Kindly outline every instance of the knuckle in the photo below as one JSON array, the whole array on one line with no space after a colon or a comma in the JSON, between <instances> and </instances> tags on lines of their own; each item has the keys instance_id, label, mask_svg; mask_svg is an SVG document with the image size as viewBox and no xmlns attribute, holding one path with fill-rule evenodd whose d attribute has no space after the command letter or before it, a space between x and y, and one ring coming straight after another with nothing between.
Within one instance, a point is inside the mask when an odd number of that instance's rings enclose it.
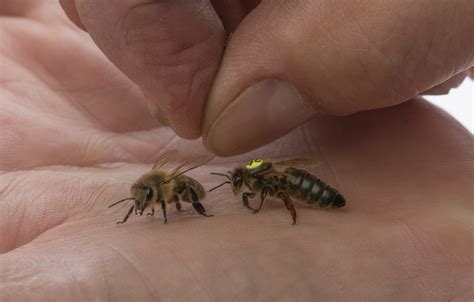
<instances>
[{"instance_id":1,"label":"knuckle","mask_svg":"<svg viewBox=\"0 0 474 302\"><path fill-rule=\"evenodd\" d=\"M125 34L122 46L136 53L138 58L142 58L142 64L154 66L179 66L191 64L196 57L204 56L208 53L212 53L219 36L220 28L214 23L204 19L199 12L191 11L188 9L182 12L167 2L161 2L160 1L132 7L128 10L123 20L123 31Z\"/></svg>"},{"instance_id":2,"label":"knuckle","mask_svg":"<svg viewBox=\"0 0 474 302\"><path fill-rule=\"evenodd\" d=\"M224 30L218 19L209 18L209 5L207 1L187 2L181 6L174 2L164 1L158 1L129 8L115 31L117 35L121 35L119 46L129 61L124 64L133 65L131 77L152 97L160 96L160 109L173 112L185 108L184 104L191 98L204 99L223 52L224 42Z\"/></svg>"}]
</instances>

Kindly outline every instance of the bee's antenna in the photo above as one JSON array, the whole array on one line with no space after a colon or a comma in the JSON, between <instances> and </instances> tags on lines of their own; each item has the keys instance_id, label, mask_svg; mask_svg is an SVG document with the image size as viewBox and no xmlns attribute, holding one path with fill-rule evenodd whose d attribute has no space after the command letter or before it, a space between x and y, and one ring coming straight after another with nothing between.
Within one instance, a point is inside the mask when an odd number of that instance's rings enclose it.
<instances>
[{"instance_id":1,"label":"bee's antenna","mask_svg":"<svg viewBox=\"0 0 474 302\"><path fill-rule=\"evenodd\" d=\"M231 180L229 176L230 175L220 173L212 172L209 174L213 175L217 175L227 177L225 178L229 179L229 182Z\"/></svg>"},{"instance_id":2,"label":"bee's antenna","mask_svg":"<svg viewBox=\"0 0 474 302\"><path fill-rule=\"evenodd\" d=\"M230 181L226 181L214 187L207 192L211 192L216 189L226 184L231 184L231 183Z\"/></svg>"},{"instance_id":3,"label":"bee's antenna","mask_svg":"<svg viewBox=\"0 0 474 302\"><path fill-rule=\"evenodd\" d=\"M130 197L128 198L126 198L118 201L110 205L109 204L109 208L110 208L124 201L129 200L133 200L136 198Z\"/></svg>"}]
</instances>

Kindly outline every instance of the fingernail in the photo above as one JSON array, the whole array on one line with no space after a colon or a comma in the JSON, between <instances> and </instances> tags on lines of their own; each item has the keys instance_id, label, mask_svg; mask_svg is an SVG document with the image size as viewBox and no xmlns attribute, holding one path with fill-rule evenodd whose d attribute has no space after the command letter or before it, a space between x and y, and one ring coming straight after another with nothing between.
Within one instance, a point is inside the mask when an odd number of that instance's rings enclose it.
<instances>
[{"instance_id":1,"label":"fingernail","mask_svg":"<svg viewBox=\"0 0 474 302\"><path fill-rule=\"evenodd\" d=\"M173 130L175 134L183 138L191 140L198 139L201 135L201 130L200 128L202 112L197 112L199 109L195 109L197 102L189 106L184 113L175 109L166 107L166 102L162 102L158 106L158 102L148 96L148 108L151 115L153 117L163 126L167 127ZM184 122L182 122L185 115Z\"/></svg>"},{"instance_id":2,"label":"fingernail","mask_svg":"<svg viewBox=\"0 0 474 302\"><path fill-rule=\"evenodd\" d=\"M149 98L148 101L148 108L149 110L151 115L162 124L165 126L169 126L169 119L163 113L157 105Z\"/></svg>"},{"instance_id":3,"label":"fingernail","mask_svg":"<svg viewBox=\"0 0 474 302\"><path fill-rule=\"evenodd\" d=\"M230 156L240 154L257 148L273 141L289 132L306 121L314 115L314 109L305 103L296 88L287 82L275 79L268 79L248 88L227 107L217 119L211 128L206 139L206 145L209 150L220 156Z\"/></svg>"}]
</instances>

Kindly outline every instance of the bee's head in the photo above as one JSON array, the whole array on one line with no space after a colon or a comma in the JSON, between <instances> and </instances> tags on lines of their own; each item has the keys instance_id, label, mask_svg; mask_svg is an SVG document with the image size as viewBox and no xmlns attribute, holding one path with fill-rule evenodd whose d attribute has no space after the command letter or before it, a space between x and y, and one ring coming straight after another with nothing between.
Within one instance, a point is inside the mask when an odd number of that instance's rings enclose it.
<instances>
[{"instance_id":1,"label":"bee's head","mask_svg":"<svg viewBox=\"0 0 474 302\"><path fill-rule=\"evenodd\" d=\"M232 191L234 194L235 195L239 194L242 190L243 188L243 184L244 170L241 168L236 168L235 170L230 173L231 185Z\"/></svg>"},{"instance_id":2,"label":"bee's head","mask_svg":"<svg viewBox=\"0 0 474 302\"><path fill-rule=\"evenodd\" d=\"M151 187L140 184L134 184L131 188L131 194L135 201L135 208L140 211L140 215L143 215L144 210L148 207L151 202L153 198L154 192L152 188Z\"/></svg>"},{"instance_id":3,"label":"bee's head","mask_svg":"<svg viewBox=\"0 0 474 302\"><path fill-rule=\"evenodd\" d=\"M228 172L227 174L217 173L210 173L213 175L217 175L222 176L227 178L228 180L220 184L209 190L209 192L210 192L226 184L230 184L231 186L232 192L236 195L241 192L243 187L244 181L243 182L244 177L245 169L241 167Z\"/></svg>"}]
</instances>

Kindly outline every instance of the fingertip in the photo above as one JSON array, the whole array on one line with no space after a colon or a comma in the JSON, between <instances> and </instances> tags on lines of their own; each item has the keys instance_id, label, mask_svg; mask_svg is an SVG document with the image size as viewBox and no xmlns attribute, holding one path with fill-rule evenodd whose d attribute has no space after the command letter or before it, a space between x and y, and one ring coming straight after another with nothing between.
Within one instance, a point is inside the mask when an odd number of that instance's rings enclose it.
<instances>
[{"instance_id":1,"label":"fingertip","mask_svg":"<svg viewBox=\"0 0 474 302\"><path fill-rule=\"evenodd\" d=\"M248 88L233 101L217 116L204 137L204 144L209 151L220 156L233 156L247 152L269 143L283 136L315 115L313 108L303 101L302 96L294 86L287 82L279 79L266 79Z\"/></svg>"},{"instance_id":2,"label":"fingertip","mask_svg":"<svg viewBox=\"0 0 474 302\"><path fill-rule=\"evenodd\" d=\"M186 121L183 123L174 110L166 110L159 102L149 99L148 104L148 108L152 117L154 118L162 125L172 129L176 135L180 137L185 139L192 140L198 139L201 135L201 131L200 126L202 113L201 113L200 109L196 109L195 112L190 112L189 108L190 109L194 109L194 105L189 106L188 113L184 113L178 114ZM174 116L174 119L169 117Z\"/></svg>"}]
</instances>

